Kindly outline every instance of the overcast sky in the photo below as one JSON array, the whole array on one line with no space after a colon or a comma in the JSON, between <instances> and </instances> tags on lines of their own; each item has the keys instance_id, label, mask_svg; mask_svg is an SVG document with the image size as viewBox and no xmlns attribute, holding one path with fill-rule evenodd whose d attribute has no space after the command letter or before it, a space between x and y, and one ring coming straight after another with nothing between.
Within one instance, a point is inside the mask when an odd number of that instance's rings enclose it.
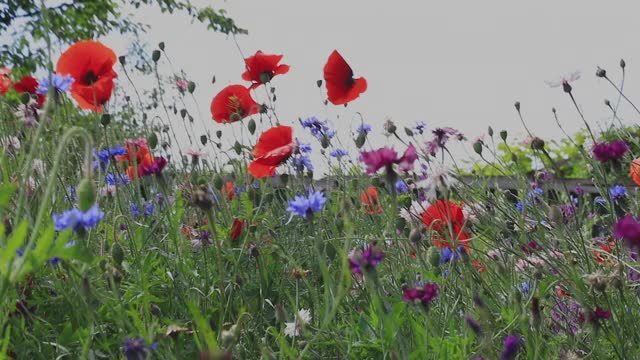
<instances>
[{"instance_id":1,"label":"overcast sky","mask_svg":"<svg viewBox=\"0 0 640 360\"><path fill-rule=\"evenodd\" d=\"M617 99L613 90L602 80L593 76L597 65L604 67L616 82L619 78L619 59L624 58L627 64L626 92L633 98L640 86L640 23L637 18L640 3L633 1L548 0L528 1L446 1L408 0L399 1L343 0L304 1L300 0L231 0L210 2L213 7L225 9L238 25L249 30L249 34L236 37L245 56L260 51L285 55L282 62L291 66L290 73L274 79L278 97L277 112L283 123L292 124L300 117L315 115L332 120L343 134L343 141L348 140L347 131L355 129L359 111L374 128L375 138L382 145L386 140L380 135L382 122L387 116L402 126L412 126L419 120L425 121L431 129L438 126L451 126L461 130L471 139L486 132L488 124L496 130L505 129L523 138L524 132L512 105L520 100L525 118L534 134L547 138L559 137L550 109L556 107L564 126L572 132L578 130L582 124L562 88L548 88L544 80L557 80L562 75L577 70L582 70L582 78L573 84L576 98L593 128L610 118L610 114L603 104L603 98ZM213 96L226 85L243 82L240 76L244 69L242 58L232 38L208 31L198 24L191 25L185 18L163 15L156 11L146 10L137 14L138 19L153 26L147 37L151 45L163 40L174 66L184 69L198 85L197 95L204 115L212 132L222 126L210 121L209 104ZM323 106L324 96L314 84L322 77L322 68L333 48L339 50L358 76L366 77L369 86L367 92L347 107ZM105 40L121 54L127 46L121 38L112 37ZM625 105L623 114L628 122L637 120ZM215 86L210 83L213 74L217 79Z\"/></svg>"}]
</instances>

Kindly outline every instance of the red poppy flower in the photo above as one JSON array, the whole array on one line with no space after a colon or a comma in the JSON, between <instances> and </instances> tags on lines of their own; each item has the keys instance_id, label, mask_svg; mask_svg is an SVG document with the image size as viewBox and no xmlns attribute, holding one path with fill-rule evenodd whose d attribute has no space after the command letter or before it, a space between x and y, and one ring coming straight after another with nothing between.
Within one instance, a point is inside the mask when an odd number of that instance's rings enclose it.
<instances>
[{"instance_id":1,"label":"red poppy flower","mask_svg":"<svg viewBox=\"0 0 640 360\"><path fill-rule=\"evenodd\" d=\"M14 90L19 93L24 93L35 94L39 83L38 82L34 77L30 76L24 76L21 80L13 84Z\"/></svg>"},{"instance_id":2,"label":"red poppy flower","mask_svg":"<svg viewBox=\"0 0 640 360\"><path fill-rule=\"evenodd\" d=\"M79 41L74 44L62 54L57 64L56 72L62 76L69 75L73 77L74 81L71 87L71 93L80 108L100 112L104 104L110 99L114 85L113 80L118 76L112 69L116 61L116 55L111 49L96 41Z\"/></svg>"},{"instance_id":3,"label":"red poppy flower","mask_svg":"<svg viewBox=\"0 0 640 360\"><path fill-rule=\"evenodd\" d=\"M234 219L234 220L231 227L231 232L230 236L232 241L236 241L240 236L245 226L245 221L237 219Z\"/></svg>"},{"instance_id":4,"label":"red poppy flower","mask_svg":"<svg viewBox=\"0 0 640 360\"><path fill-rule=\"evenodd\" d=\"M255 114L259 112L259 105L252 98L248 89L241 85L230 85L220 91L213 99L210 106L213 120L219 123L229 123L239 121L248 116Z\"/></svg>"},{"instance_id":5,"label":"red poppy flower","mask_svg":"<svg viewBox=\"0 0 640 360\"><path fill-rule=\"evenodd\" d=\"M470 235L462 229L465 223L464 215L461 208L452 202L444 200L439 200L430 206L422 214L423 223L429 228L439 233L442 239L434 241L434 245L443 248L447 247L452 249L462 244L468 251L468 244L470 240Z\"/></svg>"},{"instance_id":6,"label":"red poppy flower","mask_svg":"<svg viewBox=\"0 0 640 360\"><path fill-rule=\"evenodd\" d=\"M632 179L636 185L640 186L640 158L633 160L630 166L630 170L629 172Z\"/></svg>"},{"instance_id":7,"label":"red poppy flower","mask_svg":"<svg viewBox=\"0 0 640 360\"><path fill-rule=\"evenodd\" d=\"M354 100L359 97L361 93L365 92L367 88L367 81L362 77L354 79L353 71L336 49L330 56L324 68L324 77L328 94L328 100L335 105L345 104Z\"/></svg>"},{"instance_id":8,"label":"red poppy flower","mask_svg":"<svg viewBox=\"0 0 640 360\"><path fill-rule=\"evenodd\" d=\"M250 174L257 178L261 178L274 175L278 166L286 162L291 155L295 147L292 136L292 128L288 126L276 126L262 133L253 151L254 159L249 166L248 170Z\"/></svg>"},{"instance_id":9,"label":"red poppy flower","mask_svg":"<svg viewBox=\"0 0 640 360\"><path fill-rule=\"evenodd\" d=\"M11 70L7 68L0 68L0 95L4 95L9 91L11 84L11 80L8 76L11 72Z\"/></svg>"},{"instance_id":10,"label":"red poppy flower","mask_svg":"<svg viewBox=\"0 0 640 360\"><path fill-rule=\"evenodd\" d=\"M378 214L383 211L381 206L378 201L378 194L377 190L375 186L369 186L366 191L362 193L360 198L363 204L366 206L365 211L368 214Z\"/></svg>"},{"instance_id":11,"label":"red poppy flower","mask_svg":"<svg viewBox=\"0 0 640 360\"><path fill-rule=\"evenodd\" d=\"M227 181L221 191L227 197L228 201L232 201L235 197L235 191L234 187L233 182L229 181L228 182Z\"/></svg>"},{"instance_id":12,"label":"red poppy flower","mask_svg":"<svg viewBox=\"0 0 640 360\"><path fill-rule=\"evenodd\" d=\"M242 74L242 78L247 81L252 81L251 89L256 88L262 84L268 83L277 75L285 74L289 71L290 67L284 64L278 65L278 64L284 55L268 55L261 52L263 51L257 51L255 55L245 59L246 66L247 70Z\"/></svg>"}]
</instances>

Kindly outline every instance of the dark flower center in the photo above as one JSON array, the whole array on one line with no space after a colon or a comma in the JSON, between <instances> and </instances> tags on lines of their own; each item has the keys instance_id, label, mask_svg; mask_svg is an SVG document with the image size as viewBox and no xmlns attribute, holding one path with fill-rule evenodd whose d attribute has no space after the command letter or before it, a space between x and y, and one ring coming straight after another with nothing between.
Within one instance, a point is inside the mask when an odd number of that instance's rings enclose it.
<instances>
[{"instance_id":1,"label":"dark flower center","mask_svg":"<svg viewBox=\"0 0 640 360\"><path fill-rule=\"evenodd\" d=\"M93 71L88 71L85 75L83 79L83 83L87 85L93 85L98 79L97 75L92 72Z\"/></svg>"}]
</instances>

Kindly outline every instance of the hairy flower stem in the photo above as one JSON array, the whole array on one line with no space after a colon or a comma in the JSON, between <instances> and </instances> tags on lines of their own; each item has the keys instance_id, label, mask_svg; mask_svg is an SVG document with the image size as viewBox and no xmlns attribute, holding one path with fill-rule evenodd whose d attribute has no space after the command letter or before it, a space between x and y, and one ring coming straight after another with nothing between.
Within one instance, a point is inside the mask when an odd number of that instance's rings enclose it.
<instances>
[{"instance_id":1,"label":"hairy flower stem","mask_svg":"<svg viewBox=\"0 0 640 360\"><path fill-rule=\"evenodd\" d=\"M607 76L603 77L617 90L620 95L621 96L633 107L638 114L640 114L640 111L629 98L627 98L626 94L625 96L621 89L616 86Z\"/></svg>"},{"instance_id":2,"label":"hairy flower stem","mask_svg":"<svg viewBox=\"0 0 640 360\"><path fill-rule=\"evenodd\" d=\"M214 214L213 209L209 209L206 211L206 215L209 222L209 226L211 233L212 239L216 247L215 257L218 265L219 283L219 287L221 299L220 304L219 312L218 331L218 335L220 335L222 331L226 309L226 299L224 277L225 272L224 267L222 256L222 246L219 241L218 238L215 225L215 218ZM207 273L207 281L209 281L209 273ZM203 247L203 251L207 251Z\"/></svg>"}]
</instances>

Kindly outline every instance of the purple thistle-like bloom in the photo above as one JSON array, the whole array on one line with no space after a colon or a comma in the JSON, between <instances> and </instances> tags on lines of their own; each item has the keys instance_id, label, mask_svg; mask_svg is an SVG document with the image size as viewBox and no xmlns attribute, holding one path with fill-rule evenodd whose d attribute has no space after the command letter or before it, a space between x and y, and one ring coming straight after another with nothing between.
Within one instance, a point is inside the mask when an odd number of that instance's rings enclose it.
<instances>
[{"instance_id":1,"label":"purple thistle-like bloom","mask_svg":"<svg viewBox=\"0 0 640 360\"><path fill-rule=\"evenodd\" d=\"M169 162L163 157L159 157L154 160L152 164L148 166L141 166L140 168L141 176L154 175L160 175L162 171L166 166Z\"/></svg>"},{"instance_id":2,"label":"purple thistle-like bloom","mask_svg":"<svg viewBox=\"0 0 640 360\"><path fill-rule=\"evenodd\" d=\"M438 149L440 148L444 148L446 144L451 136L455 136L459 140L464 140L464 135L457 130L449 127L445 127L443 128L438 128L432 131L434 136L431 141L426 142L427 152L433 156L435 156Z\"/></svg>"},{"instance_id":3,"label":"purple thistle-like bloom","mask_svg":"<svg viewBox=\"0 0 640 360\"><path fill-rule=\"evenodd\" d=\"M425 307L429 305L434 299L438 297L438 293L439 289L438 285L434 283L427 283L422 287L408 288L403 291L403 299L406 301L416 303L420 303Z\"/></svg>"},{"instance_id":4,"label":"purple thistle-like bloom","mask_svg":"<svg viewBox=\"0 0 640 360\"><path fill-rule=\"evenodd\" d=\"M472 316L468 315L465 319L467 324L469 327L475 334L478 337L482 335L482 330L480 325Z\"/></svg>"},{"instance_id":5,"label":"purple thistle-like bloom","mask_svg":"<svg viewBox=\"0 0 640 360\"><path fill-rule=\"evenodd\" d=\"M384 258L384 252L376 247L375 243L368 246L363 249L359 249L354 251L353 255L349 257L349 262L352 273L363 273L363 269L365 271L373 270Z\"/></svg>"},{"instance_id":6,"label":"purple thistle-like bloom","mask_svg":"<svg viewBox=\"0 0 640 360\"><path fill-rule=\"evenodd\" d=\"M123 351L128 360L142 360L146 359L149 353L157 348L157 343L147 346L145 343L145 339L141 337L130 339L132 338L125 337L123 347Z\"/></svg>"},{"instance_id":7,"label":"purple thistle-like bloom","mask_svg":"<svg viewBox=\"0 0 640 360\"><path fill-rule=\"evenodd\" d=\"M583 316L582 307L574 301L562 302L556 301L551 311L551 316L554 322L553 329L556 333L562 332L568 332L569 334L573 334L577 332L579 328L579 324L583 321Z\"/></svg>"},{"instance_id":8,"label":"purple thistle-like bloom","mask_svg":"<svg viewBox=\"0 0 640 360\"><path fill-rule=\"evenodd\" d=\"M603 162L610 161L616 161L621 159L629 150L627 143L623 140L616 140L609 143L598 143L594 145L592 149L593 157L595 160Z\"/></svg>"},{"instance_id":9,"label":"purple thistle-like bloom","mask_svg":"<svg viewBox=\"0 0 640 360\"><path fill-rule=\"evenodd\" d=\"M617 222L614 227L614 236L619 239L624 239L631 250L636 250L640 248L640 223L636 221L634 217L630 215L626 215Z\"/></svg>"},{"instance_id":10,"label":"purple thistle-like bloom","mask_svg":"<svg viewBox=\"0 0 640 360\"><path fill-rule=\"evenodd\" d=\"M388 170L393 170L392 166L397 163L401 171L411 171L413 168L413 164L418 157L416 149L413 145L409 145L402 157L398 158L398 154L392 148L384 147L374 151L362 152L361 155L362 160L367 166L367 174L370 175L375 174L379 169L384 167Z\"/></svg>"},{"instance_id":11,"label":"purple thistle-like bloom","mask_svg":"<svg viewBox=\"0 0 640 360\"><path fill-rule=\"evenodd\" d=\"M520 337L513 335L509 335L504 339L503 346L503 351L500 358L502 360L513 360L516 356L520 346Z\"/></svg>"},{"instance_id":12,"label":"purple thistle-like bloom","mask_svg":"<svg viewBox=\"0 0 640 360\"><path fill-rule=\"evenodd\" d=\"M323 207L327 200L323 193L319 191L314 192L310 191L308 196L296 196L293 200L289 200L287 211L291 213L291 217L297 215L305 218L315 212L321 211Z\"/></svg>"}]
</instances>

